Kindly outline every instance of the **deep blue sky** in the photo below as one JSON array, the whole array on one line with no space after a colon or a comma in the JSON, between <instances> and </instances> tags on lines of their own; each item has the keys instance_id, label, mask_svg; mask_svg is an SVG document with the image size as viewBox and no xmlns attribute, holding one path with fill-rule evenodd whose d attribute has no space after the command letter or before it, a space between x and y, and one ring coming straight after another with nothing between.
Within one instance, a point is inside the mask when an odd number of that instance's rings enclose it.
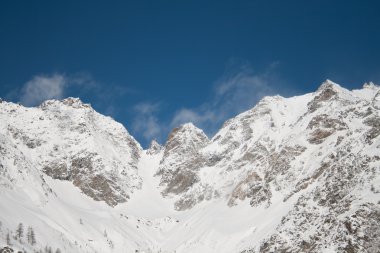
<instances>
[{"instance_id":1,"label":"deep blue sky","mask_svg":"<svg viewBox=\"0 0 380 253\"><path fill-rule=\"evenodd\" d=\"M38 104L44 98L74 96L92 104L95 109L120 121L144 146L154 136L164 143L168 131L175 125L191 120L211 135L228 118L253 106L261 96L273 94L288 96L314 91L327 77L347 88L359 88L366 81L380 82L380 1L170 1L77 1L0 1L0 97L30 105Z\"/></svg>"}]
</instances>

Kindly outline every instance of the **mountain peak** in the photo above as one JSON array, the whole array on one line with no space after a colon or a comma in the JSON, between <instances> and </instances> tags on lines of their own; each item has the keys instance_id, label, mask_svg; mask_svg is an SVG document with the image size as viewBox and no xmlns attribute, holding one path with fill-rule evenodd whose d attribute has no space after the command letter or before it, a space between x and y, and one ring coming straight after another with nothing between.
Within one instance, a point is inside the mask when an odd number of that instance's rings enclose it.
<instances>
[{"instance_id":1,"label":"mountain peak","mask_svg":"<svg viewBox=\"0 0 380 253\"><path fill-rule=\"evenodd\" d=\"M193 130L200 129L196 127L193 123L189 122L187 123L182 124L179 128L187 130Z\"/></svg>"},{"instance_id":2,"label":"mountain peak","mask_svg":"<svg viewBox=\"0 0 380 253\"><path fill-rule=\"evenodd\" d=\"M203 140L204 139L207 139L208 141L208 138L202 129L199 128L194 125L194 124L190 122L188 123L182 124L182 125L172 131L172 132L176 131L175 132L186 134L190 137L195 136L201 136Z\"/></svg>"},{"instance_id":3,"label":"mountain peak","mask_svg":"<svg viewBox=\"0 0 380 253\"><path fill-rule=\"evenodd\" d=\"M199 135L208 139L208 138L203 131L203 130L195 126L193 123L189 122L181 125L180 126L173 129L169 135L168 140L176 136L188 136L185 138L190 138L193 136Z\"/></svg>"},{"instance_id":4,"label":"mountain peak","mask_svg":"<svg viewBox=\"0 0 380 253\"><path fill-rule=\"evenodd\" d=\"M198 147L202 146L209 141L209 140L205 133L201 129L197 128L194 124L190 123L186 123L172 130L165 144L166 150L168 150L179 147L184 148L185 148L190 145L191 146Z\"/></svg>"},{"instance_id":5,"label":"mountain peak","mask_svg":"<svg viewBox=\"0 0 380 253\"><path fill-rule=\"evenodd\" d=\"M328 79L326 79L320 86L317 91L320 91L328 89L332 89L336 91L339 91L345 89L338 84Z\"/></svg>"},{"instance_id":6,"label":"mountain peak","mask_svg":"<svg viewBox=\"0 0 380 253\"><path fill-rule=\"evenodd\" d=\"M370 82L367 83L367 82L363 84L363 89L377 89L380 87L374 83L372 81Z\"/></svg>"},{"instance_id":7,"label":"mountain peak","mask_svg":"<svg viewBox=\"0 0 380 253\"><path fill-rule=\"evenodd\" d=\"M80 98L68 97L67 98L60 100L53 99L44 101L40 106L41 108L45 108L49 106L57 104L61 104L72 107L73 108L91 108L91 105L83 102L82 101Z\"/></svg>"},{"instance_id":8,"label":"mountain peak","mask_svg":"<svg viewBox=\"0 0 380 253\"><path fill-rule=\"evenodd\" d=\"M181 125L172 131L163 149L154 139L149 149L143 154L140 146L121 124L90 109L73 109L85 105L78 98L46 101L47 109L25 108L14 103L0 102L0 193L0 219L1 223L0 242L5 242L9 230L9 241L16 247L25 247L28 252L38 252L48 242L70 253L93 252L201 252L285 252L326 251L377 252L380 247L380 195L379 178L380 128L379 124L380 102L379 88L349 91L327 80L317 92L291 98L265 97L258 106L235 117L210 141L203 132L191 123ZM16 240L13 236L21 225L38 234L38 243L33 245L26 240Z\"/></svg>"},{"instance_id":9,"label":"mountain peak","mask_svg":"<svg viewBox=\"0 0 380 253\"><path fill-rule=\"evenodd\" d=\"M155 140L152 140L149 147L147 151L147 154L152 154L150 155L157 154L161 151L163 147L154 139Z\"/></svg>"},{"instance_id":10,"label":"mountain peak","mask_svg":"<svg viewBox=\"0 0 380 253\"><path fill-rule=\"evenodd\" d=\"M80 98L68 97L69 98L62 99L60 102L65 105L70 106L74 108L91 108L91 105L83 102Z\"/></svg>"}]
</instances>

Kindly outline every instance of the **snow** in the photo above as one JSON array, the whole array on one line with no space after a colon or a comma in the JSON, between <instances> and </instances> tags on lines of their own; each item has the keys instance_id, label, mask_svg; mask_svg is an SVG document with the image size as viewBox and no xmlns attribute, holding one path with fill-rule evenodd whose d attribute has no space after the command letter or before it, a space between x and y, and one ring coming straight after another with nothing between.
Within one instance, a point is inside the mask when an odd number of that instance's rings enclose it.
<instances>
[{"instance_id":1,"label":"snow","mask_svg":"<svg viewBox=\"0 0 380 253\"><path fill-rule=\"evenodd\" d=\"M163 252L170 253L211 252L229 253L252 249L257 253L262 242L276 234L292 245L294 236L288 231L294 231L302 210L312 210L319 219L332 211L330 207L318 205L315 193L326 186L325 182L330 179L323 173L317 174L323 164L339 165L337 173L359 162L379 155L379 138L372 139L373 144L366 141L366 132L372 128L364 123L360 115L364 114L369 106L376 110L380 100L379 87L372 84L365 85L363 89L350 91L327 79L316 92L290 98L276 97L266 97L255 107L226 122L210 141L202 131L190 123L180 126L172 137L182 145L168 150L153 141L151 150L143 150L123 126L109 118L96 113L90 106L74 98L47 101L37 108L27 108L8 102L0 102L0 173L0 246L4 244L7 232L13 232L21 221L25 228L32 226L36 234L37 245L32 246L23 238L21 243L12 238L13 248L29 250L41 249L48 245L66 252ZM86 171L88 177L94 174L114 179L114 185L119 186L130 196L126 202L111 206L102 201L96 201L76 186L73 181L54 179L42 173L43 166L58 161L70 165L72 157L88 157L90 153L94 169ZM373 159L365 164L376 173L371 176L363 169L355 175L360 183L351 186L350 196L354 196L350 209L337 218L342 220L352 214L364 203L379 203L380 181L379 160ZM178 164L187 166L186 161L201 161L194 170L199 180L185 192L163 196L164 186L158 173L162 168L169 170ZM327 115L328 119L339 120L348 126L341 129L321 123L320 129L333 132L319 143L309 143L314 130L308 127L311 121L321 115ZM338 94L334 99L323 101L316 111L310 112L308 105L326 87L332 87ZM261 203L251 205L250 187L256 184L267 188L271 195ZM193 207L178 212L174 207L182 197L197 201ZM331 238L325 238L326 242L323 252L336 252L337 246ZM319 227L311 226L299 239L309 238L319 232ZM232 194L235 189L240 190L239 197L229 206ZM287 157L286 152L296 147L305 148L297 154L292 153ZM298 205L299 199L308 199L307 205ZM258 179L248 180L253 171ZM284 217L294 218L288 222L281 222ZM342 136L343 140L339 145L336 140ZM379 110L371 115L379 117Z\"/></svg>"},{"instance_id":2,"label":"snow","mask_svg":"<svg viewBox=\"0 0 380 253\"><path fill-rule=\"evenodd\" d=\"M176 212L173 209L173 202L171 199L167 199L163 198L160 192L159 185L159 178L154 176L158 167L163 154L163 151L157 154L149 155L144 151L139 161L138 169L139 167L138 173L142 180L142 186L141 190L137 191L128 202L125 206L117 206L116 209L122 208L121 210L137 217L141 217L147 219L153 219L160 218L172 215Z\"/></svg>"},{"instance_id":3,"label":"snow","mask_svg":"<svg viewBox=\"0 0 380 253\"><path fill-rule=\"evenodd\" d=\"M4 227L13 228L21 221L26 226L32 226L36 232L38 246L42 248L47 245L69 252L125 252L125 250L154 250L162 250L162 252L228 252L245 247L260 239L274 230L278 221L287 212L291 205L287 208L279 208L273 204L269 210L263 207L253 208L246 203L232 208L227 207L222 199L216 200L202 204L188 211L178 212L173 209L173 200L162 197L159 186L159 178L154 177L163 153L149 155L143 152L139 161L138 171L143 183L140 190L136 192L128 202L112 208L103 202L97 202L86 196L69 182L56 180L47 176L43 177L53 192L42 198L43 190L26 182L15 190L2 191L0 195L1 220ZM104 229L114 244L114 250L110 249L107 240L104 236ZM23 189L38 189L35 191L23 191ZM29 249L27 244L22 244L22 248ZM0 237L4 239L4 231ZM42 203L39 199L46 199Z\"/></svg>"}]
</instances>

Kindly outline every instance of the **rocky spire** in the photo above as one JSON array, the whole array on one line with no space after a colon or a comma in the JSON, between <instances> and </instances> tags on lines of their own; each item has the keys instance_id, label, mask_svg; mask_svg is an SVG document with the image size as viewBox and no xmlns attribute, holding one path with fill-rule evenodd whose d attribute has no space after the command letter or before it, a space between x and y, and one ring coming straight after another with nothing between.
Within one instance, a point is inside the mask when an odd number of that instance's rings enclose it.
<instances>
[{"instance_id":1,"label":"rocky spire","mask_svg":"<svg viewBox=\"0 0 380 253\"><path fill-rule=\"evenodd\" d=\"M147 154L152 155L160 153L163 147L154 139L155 140L152 140L148 149L146 152Z\"/></svg>"}]
</instances>

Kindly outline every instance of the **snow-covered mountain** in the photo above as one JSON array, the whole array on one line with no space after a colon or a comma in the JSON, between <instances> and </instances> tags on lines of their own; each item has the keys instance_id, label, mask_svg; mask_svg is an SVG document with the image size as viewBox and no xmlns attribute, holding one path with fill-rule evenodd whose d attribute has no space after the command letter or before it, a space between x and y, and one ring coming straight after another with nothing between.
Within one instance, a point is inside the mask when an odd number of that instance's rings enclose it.
<instances>
[{"instance_id":1,"label":"snow-covered mountain","mask_svg":"<svg viewBox=\"0 0 380 253\"><path fill-rule=\"evenodd\" d=\"M10 243L12 247L30 252L48 247L66 252L266 252L380 252L380 88L372 83L365 84L362 89L350 91L327 79L316 92L291 98L277 96L264 98L253 108L227 121L211 140L200 129L189 123L174 129L163 147L153 140L150 149L144 150L121 124L94 111L91 106L73 98L47 101L37 108L29 108L3 101L0 105L0 246ZM31 230L35 235L35 244L31 240ZM25 230L20 237L20 223Z\"/></svg>"}]
</instances>

